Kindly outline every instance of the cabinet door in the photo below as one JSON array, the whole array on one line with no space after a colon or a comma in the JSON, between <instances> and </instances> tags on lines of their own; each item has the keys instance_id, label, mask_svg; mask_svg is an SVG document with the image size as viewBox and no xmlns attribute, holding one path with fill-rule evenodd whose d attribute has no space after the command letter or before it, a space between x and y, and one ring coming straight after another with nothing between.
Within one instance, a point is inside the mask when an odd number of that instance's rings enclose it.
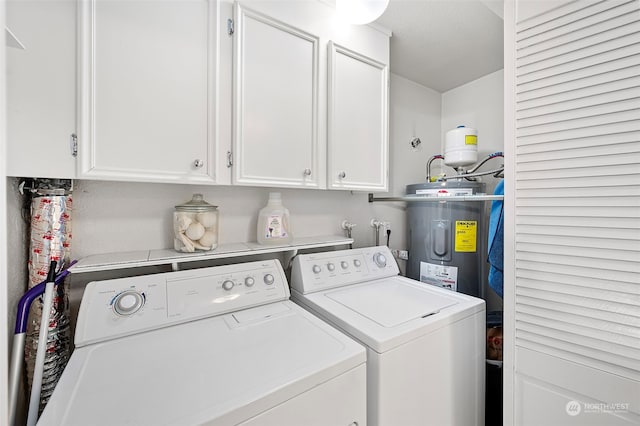
<instances>
[{"instance_id":1,"label":"cabinet door","mask_svg":"<svg viewBox=\"0 0 640 426\"><path fill-rule=\"evenodd\" d=\"M80 176L85 178L193 183L210 183L216 181L216 48L218 4L215 0L118 1L88 0L82 2L81 31L81 123L80 145L81 165Z\"/></svg>"},{"instance_id":2,"label":"cabinet door","mask_svg":"<svg viewBox=\"0 0 640 426\"><path fill-rule=\"evenodd\" d=\"M328 186L333 189L386 191L388 187L388 69L386 65L330 42L328 47L329 51L328 138Z\"/></svg>"},{"instance_id":3,"label":"cabinet door","mask_svg":"<svg viewBox=\"0 0 640 426\"><path fill-rule=\"evenodd\" d=\"M71 135L76 132L76 2L72 0L22 1L6 1L7 25L24 46L24 50L15 48L7 48L7 174L11 176L25 176L55 178L75 178L76 161L71 150Z\"/></svg>"},{"instance_id":4,"label":"cabinet door","mask_svg":"<svg viewBox=\"0 0 640 426\"><path fill-rule=\"evenodd\" d=\"M504 221L504 388L505 425L640 425L640 324L638 320L640 287L640 84L640 17L638 0L538 2L530 1L505 2L505 142L505 188Z\"/></svg>"},{"instance_id":5,"label":"cabinet door","mask_svg":"<svg viewBox=\"0 0 640 426\"><path fill-rule=\"evenodd\" d=\"M318 187L317 104L318 62L318 37L236 4L236 15L234 91L235 108L234 121L234 184L300 187Z\"/></svg>"}]
</instances>

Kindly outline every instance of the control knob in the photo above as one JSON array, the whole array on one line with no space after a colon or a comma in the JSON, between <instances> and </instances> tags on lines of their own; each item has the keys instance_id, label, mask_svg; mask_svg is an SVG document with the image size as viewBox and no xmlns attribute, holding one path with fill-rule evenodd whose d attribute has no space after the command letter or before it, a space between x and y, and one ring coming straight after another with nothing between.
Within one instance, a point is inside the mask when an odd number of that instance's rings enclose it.
<instances>
[{"instance_id":1,"label":"control knob","mask_svg":"<svg viewBox=\"0 0 640 426\"><path fill-rule=\"evenodd\" d=\"M112 302L113 310L119 315L124 316L128 316L132 315L141 309L145 302L145 295L135 290L126 290L115 296Z\"/></svg>"},{"instance_id":2,"label":"control knob","mask_svg":"<svg viewBox=\"0 0 640 426\"><path fill-rule=\"evenodd\" d=\"M341 265L342 269L347 269L349 266L348 262L346 261L341 261Z\"/></svg>"},{"instance_id":3,"label":"control knob","mask_svg":"<svg viewBox=\"0 0 640 426\"><path fill-rule=\"evenodd\" d=\"M255 281L253 277L246 277L244 281L245 286L250 287L252 287L255 283Z\"/></svg>"},{"instance_id":4,"label":"control knob","mask_svg":"<svg viewBox=\"0 0 640 426\"><path fill-rule=\"evenodd\" d=\"M335 265L332 263L328 263L327 265L327 269L332 272L333 271L335 270Z\"/></svg>"},{"instance_id":5,"label":"control knob","mask_svg":"<svg viewBox=\"0 0 640 426\"><path fill-rule=\"evenodd\" d=\"M321 272L321 267L317 265L313 265L312 269L313 273L318 274Z\"/></svg>"},{"instance_id":6,"label":"control knob","mask_svg":"<svg viewBox=\"0 0 640 426\"><path fill-rule=\"evenodd\" d=\"M379 252L373 256L373 259L375 263L378 267L383 268L386 266L387 260L383 253Z\"/></svg>"},{"instance_id":7,"label":"control knob","mask_svg":"<svg viewBox=\"0 0 640 426\"><path fill-rule=\"evenodd\" d=\"M361 265L361 261L358 259L354 259L353 264L354 262L354 266L359 268Z\"/></svg>"},{"instance_id":8,"label":"control knob","mask_svg":"<svg viewBox=\"0 0 640 426\"><path fill-rule=\"evenodd\" d=\"M222 284L222 288L227 291L230 291L234 286L234 282L231 280L225 280Z\"/></svg>"},{"instance_id":9,"label":"control knob","mask_svg":"<svg viewBox=\"0 0 640 426\"><path fill-rule=\"evenodd\" d=\"M273 275L271 274L266 274L263 279L265 284L270 285L272 285L275 281L275 279Z\"/></svg>"}]
</instances>

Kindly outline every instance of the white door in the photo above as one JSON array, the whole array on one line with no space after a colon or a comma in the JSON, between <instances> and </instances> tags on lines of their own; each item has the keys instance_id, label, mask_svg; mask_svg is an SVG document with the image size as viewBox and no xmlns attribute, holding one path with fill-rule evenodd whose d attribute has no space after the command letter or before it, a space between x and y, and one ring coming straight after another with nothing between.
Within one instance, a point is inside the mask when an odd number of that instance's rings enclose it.
<instances>
[{"instance_id":1,"label":"white door","mask_svg":"<svg viewBox=\"0 0 640 426\"><path fill-rule=\"evenodd\" d=\"M318 187L319 180L318 143L318 37L260 13L236 4L236 12L234 42L235 67L234 74L234 169L233 176L235 184L302 187Z\"/></svg>"},{"instance_id":2,"label":"white door","mask_svg":"<svg viewBox=\"0 0 640 426\"><path fill-rule=\"evenodd\" d=\"M7 25L25 48L10 47L6 49L7 71L7 174L11 176L27 176L51 178L75 178L76 160L72 153L72 136L76 131L76 41L77 3L72 0L44 1L14 1L2 2L6 7Z\"/></svg>"},{"instance_id":3,"label":"white door","mask_svg":"<svg viewBox=\"0 0 640 426\"><path fill-rule=\"evenodd\" d=\"M640 425L640 1L622 1L534 2L505 2L505 114L506 187L505 202L505 425Z\"/></svg>"},{"instance_id":4,"label":"white door","mask_svg":"<svg viewBox=\"0 0 640 426\"><path fill-rule=\"evenodd\" d=\"M328 48L329 67L328 102L328 187L334 189L386 191L388 187L388 71L387 65L366 57L330 41Z\"/></svg>"},{"instance_id":5,"label":"white door","mask_svg":"<svg viewBox=\"0 0 640 426\"><path fill-rule=\"evenodd\" d=\"M82 2L81 21L81 131L80 135L81 177L90 178L170 182L210 183L215 181L216 173L216 68L217 4L216 0L177 0L155 1L138 0L124 1L88 0Z\"/></svg>"}]
</instances>

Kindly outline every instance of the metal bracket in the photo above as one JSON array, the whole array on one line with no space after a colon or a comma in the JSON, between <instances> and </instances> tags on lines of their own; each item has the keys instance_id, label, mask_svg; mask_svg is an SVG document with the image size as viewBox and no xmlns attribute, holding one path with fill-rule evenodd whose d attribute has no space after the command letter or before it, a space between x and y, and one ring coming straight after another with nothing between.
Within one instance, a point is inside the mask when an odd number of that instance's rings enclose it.
<instances>
[{"instance_id":1,"label":"metal bracket","mask_svg":"<svg viewBox=\"0 0 640 426\"><path fill-rule=\"evenodd\" d=\"M444 203L448 201L500 201L504 200L504 195L471 195L449 196L410 195L395 197L374 197L373 193L368 193L368 203L377 202L435 202Z\"/></svg>"},{"instance_id":2,"label":"metal bracket","mask_svg":"<svg viewBox=\"0 0 640 426\"><path fill-rule=\"evenodd\" d=\"M234 22L232 19L228 19L227 22L227 32L229 36L233 35L234 33Z\"/></svg>"},{"instance_id":3,"label":"metal bracket","mask_svg":"<svg viewBox=\"0 0 640 426\"><path fill-rule=\"evenodd\" d=\"M227 151L227 167L229 168L233 166L233 155L231 151Z\"/></svg>"},{"instance_id":4,"label":"metal bracket","mask_svg":"<svg viewBox=\"0 0 640 426\"><path fill-rule=\"evenodd\" d=\"M74 186L74 182L72 179L42 178L26 178L20 182L17 189L22 196L26 193L32 194L34 196L41 196L68 195L73 193Z\"/></svg>"}]
</instances>

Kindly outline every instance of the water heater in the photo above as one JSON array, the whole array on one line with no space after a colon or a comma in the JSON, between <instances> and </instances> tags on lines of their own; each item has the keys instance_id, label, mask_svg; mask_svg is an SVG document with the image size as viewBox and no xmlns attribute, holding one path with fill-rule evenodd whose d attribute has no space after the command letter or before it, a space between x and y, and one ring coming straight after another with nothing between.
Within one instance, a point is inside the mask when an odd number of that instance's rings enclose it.
<instances>
[{"instance_id":1,"label":"water heater","mask_svg":"<svg viewBox=\"0 0 640 426\"><path fill-rule=\"evenodd\" d=\"M472 195L485 192L485 183L460 179L443 181L419 183L407 186L406 195L430 195L438 197L438 201L416 201L407 204L409 258L407 264L407 277L431 284L478 297L482 297L482 280L483 268L486 256L484 248L484 202L446 201L447 195Z\"/></svg>"}]
</instances>

